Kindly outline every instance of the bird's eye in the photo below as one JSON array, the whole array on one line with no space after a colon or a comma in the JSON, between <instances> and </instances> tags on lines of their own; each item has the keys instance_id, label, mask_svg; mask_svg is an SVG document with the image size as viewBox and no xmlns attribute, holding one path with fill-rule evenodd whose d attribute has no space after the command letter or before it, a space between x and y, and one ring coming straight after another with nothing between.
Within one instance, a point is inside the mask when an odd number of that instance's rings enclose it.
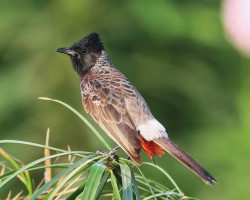
<instances>
[{"instance_id":1,"label":"bird's eye","mask_svg":"<svg viewBox=\"0 0 250 200\"><path fill-rule=\"evenodd\" d=\"M81 51L84 53L86 53L86 49L85 48L81 48Z\"/></svg>"}]
</instances>

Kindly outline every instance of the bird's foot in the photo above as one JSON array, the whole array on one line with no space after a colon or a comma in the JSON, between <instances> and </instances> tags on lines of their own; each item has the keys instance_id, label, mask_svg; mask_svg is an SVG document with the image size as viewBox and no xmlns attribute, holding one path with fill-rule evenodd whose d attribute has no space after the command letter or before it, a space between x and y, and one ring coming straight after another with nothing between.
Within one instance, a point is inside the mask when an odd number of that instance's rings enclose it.
<instances>
[{"instance_id":1,"label":"bird's foot","mask_svg":"<svg viewBox=\"0 0 250 200\"><path fill-rule=\"evenodd\" d=\"M116 155L115 154L118 149L120 149L120 147L118 146L112 149L113 150L103 151L99 151L99 149L96 153L96 155L107 156L110 158L112 159L110 160L118 160L118 156Z\"/></svg>"},{"instance_id":2,"label":"bird's foot","mask_svg":"<svg viewBox=\"0 0 250 200\"><path fill-rule=\"evenodd\" d=\"M115 152L119 149L121 148L118 146L116 147L111 150L105 151L101 151L99 150L95 153L98 155L111 155L115 154Z\"/></svg>"}]
</instances>

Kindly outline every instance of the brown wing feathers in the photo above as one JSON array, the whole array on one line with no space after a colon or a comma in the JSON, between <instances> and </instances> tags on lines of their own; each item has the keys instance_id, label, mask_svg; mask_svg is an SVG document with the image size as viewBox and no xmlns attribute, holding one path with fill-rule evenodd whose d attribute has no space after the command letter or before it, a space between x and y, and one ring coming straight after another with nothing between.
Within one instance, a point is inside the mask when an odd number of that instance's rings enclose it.
<instances>
[{"instance_id":1,"label":"brown wing feathers","mask_svg":"<svg viewBox=\"0 0 250 200\"><path fill-rule=\"evenodd\" d=\"M82 89L83 103L85 109L94 119L107 133L111 138L121 146L124 150L136 163L141 164L141 159L139 153L140 153L141 145L136 129L131 119L126 110L124 99L124 91L121 84L121 78L112 78L110 74L103 74L99 76L92 74L90 74L89 77L85 76L85 81L81 85Z\"/></svg>"}]
</instances>

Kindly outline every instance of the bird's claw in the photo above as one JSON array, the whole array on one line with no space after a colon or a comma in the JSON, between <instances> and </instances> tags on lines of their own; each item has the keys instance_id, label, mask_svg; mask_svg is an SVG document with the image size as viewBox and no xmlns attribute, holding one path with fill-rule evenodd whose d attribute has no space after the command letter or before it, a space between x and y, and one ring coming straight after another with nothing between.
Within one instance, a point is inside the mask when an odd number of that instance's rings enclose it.
<instances>
[{"instance_id":1,"label":"bird's claw","mask_svg":"<svg viewBox=\"0 0 250 200\"><path fill-rule=\"evenodd\" d=\"M118 149L120 149L120 147L118 146L112 149L113 150L103 151L99 151L101 150L96 151L96 155L107 156L110 158L112 159L110 160L118 160L118 156L116 155L115 154Z\"/></svg>"}]
</instances>

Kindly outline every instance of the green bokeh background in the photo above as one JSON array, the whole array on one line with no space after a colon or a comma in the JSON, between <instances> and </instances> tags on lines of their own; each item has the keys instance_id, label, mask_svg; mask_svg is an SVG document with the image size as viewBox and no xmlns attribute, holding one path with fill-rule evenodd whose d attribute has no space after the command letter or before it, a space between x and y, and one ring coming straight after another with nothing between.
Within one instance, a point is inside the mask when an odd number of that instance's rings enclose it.
<instances>
[{"instance_id":1,"label":"green bokeh background","mask_svg":"<svg viewBox=\"0 0 250 200\"><path fill-rule=\"evenodd\" d=\"M51 129L50 145L66 149L68 144L74 150L94 151L104 148L87 126L69 111L55 103L36 100L41 96L59 99L69 104L85 115L81 102L78 77L72 68L69 58L55 52L55 48L69 45L92 32L99 32L114 65L125 74L144 96L154 115L166 128L172 140L194 157L219 181L215 187L208 187L193 174L168 155L165 155L162 159L156 158L156 163L168 171L187 195L205 199L249 199L250 139L250 109L249 104L250 60L231 46L225 37L221 19L221 6L219 0L183 1L178 0L160 1L139 0L135 1L86 1L82 0L68 1L62 0L46 1L22 0L24 1L2 0L0 6L0 139L9 139L22 140L44 144L47 126ZM18 145L1 145L4 149L23 161L28 162L42 155L42 150ZM165 184L170 184L162 176L151 169L143 168L146 175ZM22 186L18 181L8 188L14 190ZM42 172L34 176L38 178L43 176ZM144 160L149 161L148 157L143 153Z\"/></svg>"}]
</instances>

